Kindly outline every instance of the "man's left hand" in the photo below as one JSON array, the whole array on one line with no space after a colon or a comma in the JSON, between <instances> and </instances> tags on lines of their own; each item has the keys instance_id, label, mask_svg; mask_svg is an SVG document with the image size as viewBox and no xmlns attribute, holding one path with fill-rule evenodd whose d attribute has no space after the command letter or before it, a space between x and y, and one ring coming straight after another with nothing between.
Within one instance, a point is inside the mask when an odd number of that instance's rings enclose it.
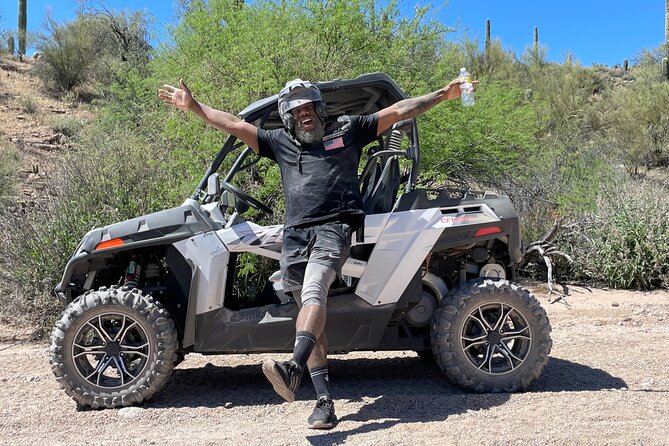
<instances>
[{"instance_id":1,"label":"man's left hand","mask_svg":"<svg viewBox=\"0 0 669 446\"><path fill-rule=\"evenodd\" d=\"M445 100L451 100L460 97L461 93L460 88L460 84L465 83L465 81L460 78L456 78L450 82L447 86L442 89ZM470 81L474 87L480 82L476 80Z\"/></svg>"}]
</instances>

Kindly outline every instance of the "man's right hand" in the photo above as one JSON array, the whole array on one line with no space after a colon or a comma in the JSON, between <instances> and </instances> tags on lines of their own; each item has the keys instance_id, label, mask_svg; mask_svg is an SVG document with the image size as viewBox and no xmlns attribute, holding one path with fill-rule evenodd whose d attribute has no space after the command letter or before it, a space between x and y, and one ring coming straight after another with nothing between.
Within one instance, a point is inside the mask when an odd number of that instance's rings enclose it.
<instances>
[{"instance_id":1,"label":"man's right hand","mask_svg":"<svg viewBox=\"0 0 669 446\"><path fill-rule=\"evenodd\" d=\"M253 149L257 154L259 149L258 136L258 128L252 124L248 123L229 113L212 108L195 100L192 95L191 92L182 79L180 79L178 88L165 84L159 90L159 97L165 103L180 109L193 112L199 118L209 125L234 136Z\"/></svg>"},{"instance_id":2,"label":"man's right hand","mask_svg":"<svg viewBox=\"0 0 669 446\"><path fill-rule=\"evenodd\" d=\"M161 88L159 90L159 98L163 100L164 103L171 105L177 108L189 111L191 110L196 101L194 99L191 92L182 79L180 79L178 88L166 84Z\"/></svg>"}]
</instances>

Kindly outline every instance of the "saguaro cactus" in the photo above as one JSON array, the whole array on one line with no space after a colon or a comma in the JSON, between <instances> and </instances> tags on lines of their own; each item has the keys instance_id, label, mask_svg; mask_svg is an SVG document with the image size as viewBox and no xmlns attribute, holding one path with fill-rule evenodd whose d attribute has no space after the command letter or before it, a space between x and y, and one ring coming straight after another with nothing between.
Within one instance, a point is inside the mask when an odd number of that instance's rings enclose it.
<instances>
[{"instance_id":1,"label":"saguaro cactus","mask_svg":"<svg viewBox=\"0 0 669 446\"><path fill-rule=\"evenodd\" d=\"M485 49L486 53L488 53L490 46L491 43L490 32L491 23L490 19L486 19L485 41Z\"/></svg>"},{"instance_id":2,"label":"saguaro cactus","mask_svg":"<svg viewBox=\"0 0 669 446\"><path fill-rule=\"evenodd\" d=\"M9 33L7 43L8 50L8 54L12 55L13 57L15 50L15 42L14 37L11 33L10 35Z\"/></svg>"},{"instance_id":3,"label":"saguaro cactus","mask_svg":"<svg viewBox=\"0 0 669 446\"><path fill-rule=\"evenodd\" d=\"M669 61L666 59L669 58L669 0L665 0L665 56L662 61L663 80L669 81Z\"/></svg>"},{"instance_id":4,"label":"saguaro cactus","mask_svg":"<svg viewBox=\"0 0 669 446\"><path fill-rule=\"evenodd\" d=\"M669 0L665 0L665 57L669 57Z\"/></svg>"},{"instance_id":5,"label":"saguaro cactus","mask_svg":"<svg viewBox=\"0 0 669 446\"><path fill-rule=\"evenodd\" d=\"M623 63L623 67L624 71L627 71L628 69L628 60L629 59L625 58Z\"/></svg>"},{"instance_id":6,"label":"saguaro cactus","mask_svg":"<svg viewBox=\"0 0 669 446\"><path fill-rule=\"evenodd\" d=\"M538 63L539 59L539 55L538 38L539 40L538 26L534 26L534 38L533 49L533 53L534 63Z\"/></svg>"},{"instance_id":7,"label":"saguaro cactus","mask_svg":"<svg viewBox=\"0 0 669 446\"><path fill-rule=\"evenodd\" d=\"M18 50L19 56L26 55L26 39L27 17L27 0L19 0L18 5Z\"/></svg>"}]
</instances>

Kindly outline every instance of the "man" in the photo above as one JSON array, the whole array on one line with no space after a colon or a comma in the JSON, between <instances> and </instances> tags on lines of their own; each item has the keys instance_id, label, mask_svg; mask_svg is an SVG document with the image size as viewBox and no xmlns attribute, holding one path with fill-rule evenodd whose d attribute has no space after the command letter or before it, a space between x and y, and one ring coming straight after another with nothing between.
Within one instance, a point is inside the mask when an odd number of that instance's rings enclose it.
<instances>
[{"instance_id":1,"label":"man","mask_svg":"<svg viewBox=\"0 0 669 446\"><path fill-rule=\"evenodd\" d=\"M281 264L284 291L292 292L300 308L296 324L296 339L292 360L281 363L269 360L262 364L262 370L278 394L288 402L292 402L301 381L303 370L308 367L317 395L316 407L308 420L308 427L318 429L332 428L336 422L334 407L328 388L327 352L328 344L324 331L327 294L348 256L351 244L351 235L364 221L361 196L358 185L357 171L362 149L398 121L418 116L437 104L460 96L460 80L456 79L443 88L427 95L400 101L372 115L339 117L335 123L327 124L327 111L321 92L313 83L297 79L287 83L279 94L278 109L285 128L267 131L256 127L230 114L199 103L181 79L179 89L166 84L159 91L159 96L165 103L194 113L208 124L238 138L260 155L276 161L280 167L286 207Z\"/></svg>"}]
</instances>

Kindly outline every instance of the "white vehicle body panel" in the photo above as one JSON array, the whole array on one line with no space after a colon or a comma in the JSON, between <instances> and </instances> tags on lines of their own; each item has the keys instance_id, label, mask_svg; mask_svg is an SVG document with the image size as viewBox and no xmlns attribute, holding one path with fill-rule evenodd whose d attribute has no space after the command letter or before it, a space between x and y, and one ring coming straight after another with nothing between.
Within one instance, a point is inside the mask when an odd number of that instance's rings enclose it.
<instances>
[{"instance_id":1,"label":"white vehicle body panel","mask_svg":"<svg viewBox=\"0 0 669 446\"><path fill-rule=\"evenodd\" d=\"M230 254L215 232L207 232L173 244L185 258L190 260L196 267L195 277L197 290L196 309L196 315L221 308L224 302L228 266Z\"/></svg>"},{"instance_id":2,"label":"white vehicle body panel","mask_svg":"<svg viewBox=\"0 0 669 446\"><path fill-rule=\"evenodd\" d=\"M370 215L365 218L365 244L376 244L368 261L349 258L342 269L342 275L360 279L355 290L356 294L373 306L397 302L446 228L484 223L499 220L489 207L485 204L472 208L459 207L423 209ZM185 257L198 266L197 299L197 314L220 308L223 304L229 257L230 252L248 252L279 260L283 233L283 225L261 226L251 222L242 222L231 227L193 237L184 242L175 244Z\"/></svg>"},{"instance_id":3,"label":"white vehicle body panel","mask_svg":"<svg viewBox=\"0 0 669 446\"><path fill-rule=\"evenodd\" d=\"M398 300L443 231L443 228L433 228L442 216L440 209L430 209L400 212L391 214L386 226L377 241L367 266L356 288L356 294L372 305L381 305L394 302Z\"/></svg>"}]
</instances>

